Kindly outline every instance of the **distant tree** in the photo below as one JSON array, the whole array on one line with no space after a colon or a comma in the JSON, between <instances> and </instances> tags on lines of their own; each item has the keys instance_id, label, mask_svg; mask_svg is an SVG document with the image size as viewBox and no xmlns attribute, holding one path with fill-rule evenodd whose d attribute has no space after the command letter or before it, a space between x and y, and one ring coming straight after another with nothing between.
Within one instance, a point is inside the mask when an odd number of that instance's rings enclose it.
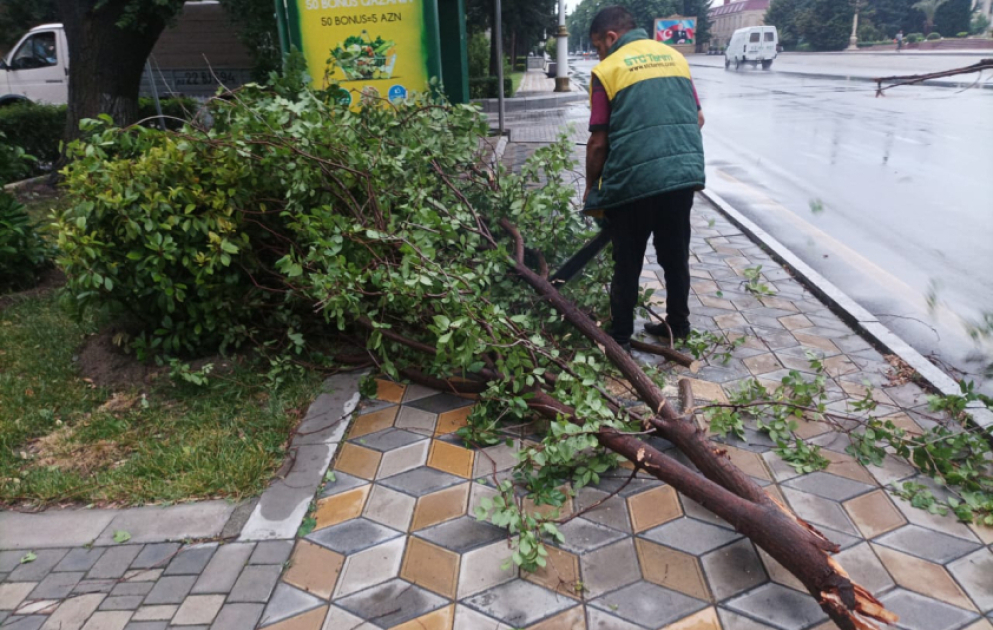
<instances>
[{"instance_id":1,"label":"distant tree","mask_svg":"<svg viewBox=\"0 0 993 630\"><path fill-rule=\"evenodd\" d=\"M552 37L557 23L557 0L502 0L502 27L504 39L504 53L514 62L519 54L528 52L546 33ZM468 0L466 8L467 26L470 33L480 33L492 28L495 11L495 4L493 0ZM497 69L496 42L491 36L490 74L495 76Z\"/></svg>"},{"instance_id":2,"label":"distant tree","mask_svg":"<svg viewBox=\"0 0 993 630\"><path fill-rule=\"evenodd\" d=\"M797 45L801 34L798 29L797 22L797 11L799 7L799 0L772 0L763 20L766 25L776 26L780 43L786 46L792 47Z\"/></svg>"},{"instance_id":3,"label":"distant tree","mask_svg":"<svg viewBox=\"0 0 993 630\"><path fill-rule=\"evenodd\" d=\"M0 50L6 50L13 46L26 31L35 26L45 23L58 21L58 15L55 0L0 0Z\"/></svg>"},{"instance_id":4,"label":"distant tree","mask_svg":"<svg viewBox=\"0 0 993 630\"><path fill-rule=\"evenodd\" d=\"M835 0L803 0L797 12L797 29L806 42L810 43L815 50L829 51L845 49L849 42L854 14L854 5L850 2Z\"/></svg>"},{"instance_id":5,"label":"distant tree","mask_svg":"<svg viewBox=\"0 0 993 630\"><path fill-rule=\"evenodd\" d=\"M918 31L922 26L924 17L921 12L913 8L914 0L867 0L862 11L870 11L875 25L889 37L893 38L898 31L903 30L905 34Z\"/></svg>"},{"instance_id":6,"label":"distant tree","mask_svg":"<svg viewBox=\"0 0 993 630\"><path fill-rule=\"evenodd\" d=\"M949 0L918 0L912 7L920 11L924 14L924 34L927 35L933 30L936 15L939 8Z\"/></svg>"},{"instance_id":7,"label":"distant tree","mask_svg":"<svg viewBox=\"0 0 993 630\"><path fill-rule=\"evenodd\" d=\"M948 0L938 8L935 15L935 21L934 26L937 31L946 35L954 35L961 32L969 31L972 11L972 0Z\"/></svg>"},{"instance_id":8,"label":"distant tree","mask_svg":"<svg viewBox=\"0 0 993 630\"><path fill-rule=\"evenodd\" d=\"M697 20L695 37L698 51L702 48L703 43L709 41L710 37L710 22L708 13L710 0L683 0L683 9L681 13L686 16L696 16Z\"/></svg>"},{"instance_id":9,"label":"distant tree","mask_svg":"<svg viewBox=\"0 0 993 630\"><path fill-rule=\"evenodd\" d=\"M280 69L282 64L282 53L280 46L278 30L274 10L273 0L220 0L225 12L238 27L239 38L249 51L253 61L253 78L257 81L265 81L270 73Z\"/></svg>"}]
</instances>

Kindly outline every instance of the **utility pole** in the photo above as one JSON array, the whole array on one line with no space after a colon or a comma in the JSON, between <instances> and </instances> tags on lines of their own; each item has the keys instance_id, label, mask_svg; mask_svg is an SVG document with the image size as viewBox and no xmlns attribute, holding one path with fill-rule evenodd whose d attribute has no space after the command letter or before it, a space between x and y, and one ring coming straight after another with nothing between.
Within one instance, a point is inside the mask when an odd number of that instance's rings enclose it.
<instances>
[{"instance_id":1,"label":"utility pole","mask_svg":"<svg viewBox=\"0 0 993 630\"><path fill-rule=\"evenodd\" d=\"M556 78L555 92L567 92L571 91L569 82L568 65L568 33L565 22L565 4L564 0L559 0L559 22L557 35Z\"/></svg>"},{"instance_id":2,"label":"utility pole","mask_svg":"<svg viewBox=\"0 0 993 630\"><path fill-rule=\"evenodd\" d=\"M502 4L501 0L495 0L494 30L493 35L496 39L496 48L498 60L497 66L498 88L498 126L501 137L505 131L505 105L504 82L503 48L502 33Z\"/></svg>"}]
</instances>

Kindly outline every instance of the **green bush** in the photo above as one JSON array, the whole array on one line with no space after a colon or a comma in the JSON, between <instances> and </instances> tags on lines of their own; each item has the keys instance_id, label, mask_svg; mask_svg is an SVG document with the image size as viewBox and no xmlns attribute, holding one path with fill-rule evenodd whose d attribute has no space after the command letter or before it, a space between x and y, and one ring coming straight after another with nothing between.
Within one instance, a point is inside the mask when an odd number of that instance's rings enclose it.
<instances>
[{"instance_id":1,"label":"green bush","mask_svg":"<svg viewBox=\"0 0 993 630\"><path fill-rule=\"evenodd\" d=\"M941 33L933 32L926 37L927 41L933 41L942 39L942 38L940 34Z\"/></svg>"},{"instance_id":2,"label":"green bush","mask_svg":"<svg viewBox=\"0 0 993 630\"><path fill-rule=\"evenodd\" d=\"M488 38L483 33L476 33L469 38L468 45L468 63L469 77L474 78L485 77L489 74L490 51L490 46Z\"/></svg>"},{"instance_id":3,"label":"green bush","mask_svg":"<svg viewBox=\"0 0 993 630\"><path fill-rule=\"evenodd\" d=\"M498 77L484 77L482 78L471 78L469 81L470 99L498 98L498 90ZM511 78L505 76L504 81L504 93L505 97L511 97L513 90L513 82Z\"/></svg>"},{"instance_id":4,"label":"green bush","mask_svg":"<svg viewBox=\"0 0 993 630\"><path fill-rule=\"evenodd\" d=\"M191 98L178 97L172 98L160 99L160 104L167 129L176 130L182 127L184 121L192 119L200 109L201 105L197 100ZM142 96L139 100L139 120L151 119L157 116L154 99ZM156 120L148 120L144 126L151 126L156 124Z\"/></svg>"},{"instance_id":5,"label":"green bush","mask_svg":"<svg viewBox=\"0 0 993 630\"><path fill-rule=\"evenodd\" d=\"M24 150L20 147L8 142L3 132L0 130L0 187L10 182L25 178L32 172L31 164L32 158L26 155Z\"/></svg>"},{"instance_id":6,"label":"green bush","mask_svg":"<svg viewBox=\"0 0 993 630\"><path fill-rule=\"evenodd\" d=\"M805 42L797 45L795 50L798 52L812 52L814 49L810 43Z\"/></svg>"},{"instance_id":7,"label":"green bush","mask_svg":"<svg viewBox=\"0 0 993 630\"><path fill-rule=\"evenodd\" d=\"M956 37L959 38L966 38L970 35L968 31L964 31L962 32L957 33Z\"/></svg>"},{"instance_id":8,"label":"green bush","mask_svg":"<svg viewBox=\"0 0 993 630\"><path fill-rule=\"evenodd\" d=\"M0 191L0 293L30 287L35 283L38 271L46 265L52 253L51 249L39 235L22 205L10 194Z\"/></svg>"},{"instance_id":9,"label":"green bush","mask_svg":"<svg viewBox=\"0 0 993 630\"><path fill-rule=\"evenodd\" d=\"M905 38L908 43L916 43L920 42L924 40L924 35L921 33L909 33Z\"/></svg>"},{"instance_id":10,"label":"green bush","mask_svg":"<svg viewBox=\"0 0 993 630\"><path fill-rule=\"evenodd\" d=\"M54 162L59 156L59 147L66 124L66 106L26 103L16 103L0 109L0 133L4 133L11 143L24 149L26 153L36 158L41 162Z\"/></svg>"},{"instance_id":11,"label":"green bush","mask_svg":"<svg viewBox=\"0 0 993 630\"><path fill-rule=\"evenodd\" d=\"M970 33L974 35L984 35L990 30L990 21L987 15L981 12L976 12L973 16L970 23Z\"/></svg>"}]
</instances>

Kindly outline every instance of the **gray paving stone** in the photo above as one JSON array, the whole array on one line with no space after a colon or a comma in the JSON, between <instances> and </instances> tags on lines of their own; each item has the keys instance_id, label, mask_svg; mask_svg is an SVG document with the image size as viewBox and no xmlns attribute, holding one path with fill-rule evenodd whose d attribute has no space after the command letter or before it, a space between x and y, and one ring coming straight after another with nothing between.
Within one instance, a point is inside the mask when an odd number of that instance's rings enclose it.
<instances>
[{"instance_id":1,"label":"gray paving stone","mask_svg":"<svg viewBox=\"0 0 993 630\"><path fill-rule=\"evenodd\" d=\"M470 516L465 516L416 532L417 536L461 554L472 549L491 543L506 536L506 531L487 522L479 521Z\"/></svg>"},{"instance_id":2,"label":"gray paving stone","mask_svg":"<svg viewBox=\"0 0 993 630\"><path fill-rule=\"evenodd\" d=\"M704 573L718 602L759 585L768 580L768 577L762 563L751 542L745 538L704 555L701 560Z\"/></svg>"},{"instance_id":3,"label":"gray paving stone","mask_svg":"<svg viewBox=\"0 0 993 630\"><path fill-rule=\"evenodd\" d=\"M293 548L293 540L284 540L282 541L266 541L258 543L249 559L248 564L284 564L289 558Z\"/></svg>"},{"instance_id":4,"label":"gray paving stone","mask_svg":"<svg viewBox=\"0 0 993 630\"><path fill-rule=\"evenodd\" d=\"M341 472L335 471L335 480L325 483L320 492L320 497L323 498L344 492L351 489L367 484L367 481Z\"/></svg>"},{"instance_id":5,"label":"gray paving stone","mask_svg":"<svg viewBox=\"0 0 993 630\"><path fill-rule=\"evenodd\" d=\"M98 579L96 580L84 579L77 584L73 591L74 594L83 594L108 593L114 588L116 581L112 579Z\"/></svg>"},{"instance_id":6,"label":"gray paving stone","mask_svg":"<svg viewBox=\"0 0 993 630\"><path fill-rule=\"evenodd\" d=\"M782 585L770 583L724 603L729 608L760 620L782 630L797 630L808 627L826 618L826 616L813 598L806 593L800 593Z\"/></svg>"},{"instance_id":7,"label":"gray paving stone","mask_svg":"<svg viewBox=\"0 0 993 630\"><path fill-rule=\"evenodd\" d=\"M2 624L10 615L11 614L7 611L0 611L0 624Z\"/></svg>"},{"instance_id":8,"label":"gray paving stone","mask_svg":"<svg viewBox=\"0 0 993 630\"><path fill-rule=\"evenodd\" d=\"M426 436L401 429L389 428L372 434L366 435L351 441L368 448L376 450L381 452L390 451L403 446L426 439Z\"/></svg>"},{"instance_id":9,"label":"gray paving stone","mask_svg":"<svg viewBox=\"0 0 993 630\"><path fill-rule=\"evenodd\" d=\"M399 579L395 579L336 601L336 605L363 619L375 620L375 624L381 628L390 628L441 607L449 602L428 591Z\"/></svg>"},{"instance_id":10,"label":"gray paving stone","mask_svg":"<svg viewBox=\"0 0 993 630\"><path fill-rule=\"evenodd\" d=\"M128 596L147 595L154 586L154 582L129 582L125 581L117 584L110 593L113 596Z\"/></svg>"},{"instance_id":11,"label":"gray paving stone","mask_svg":"<svg viewBox=\"0 0 993 630\"><path fill-rule=\"evenodd\" d=\"M868 543L864 542L842 551L835 556L836 561L845 569L853 581L861 585L870 592L879 595L894 586L894 582Z\"/></svg>"},{"instance_id":12,"label":"gray paving stone","mask_svg":"<svg viewBox=\"0 0 993 630\"><path fill-rule=\"evenodd\" d=\"M978 618L977 614L897 587L897 589L879 598L886 608L901 617L896 627L906 630L950 630L960 628L967 622Z\"/></svg>"},{"instance_id":13,"label":"gray paving stone","mask_svg":"<svg viewBox=\"0 0 993 630\"><path fill-rule=\"evenodd\" d=\"M585 598L590 599L640 580L642 578L633 538L625 537L624 539L580 556L580 566L582 572Z\"/></svg>"},{"instance_id":14,"label":"gray paving stone","mask_svg":"<svg viewBox=\"0 0 993 630\"><path fill-rule=\"evenodd\" d=\"M141 545L127 545L108 549L95 564L86 576L90 579L115 579L123 576L142 549Z\"/></svg>"},{"instance_id":15,"label":"gray paving stone","mask_svg":"<svg viewBox=\"0 0 993 630\"><path fill-rule=\"evenodd\" d=\"M722 630L777 630L770 626L759 622L731 611L722 607L717 607L718 615L722 625Z\"/></svg>"},{"instance_id":16,"label":"gray paving stone","mask_svg":"<svg viewBox=\"0 0 993 630\"><path fill-rule=\"evenodd\" d=\"M218 545L214 543L196 545L186 547L179 552L171 561L164 571L163 575L185 575L200 574L207 565L216 550Z\"/></svg>"},{"instance_id":17,"label":"gray paving stone","mask_svg":"<svg viewBox=\"0 0 993 630\"><path fill-rule=\"evenodd\" d=\"M6 551L0 551L0 573L6 574L18 567L20 563L20 559L24 556L25 552L20 550L10 550Z\"/></svg>"},{"instance_id":18,"label":"gray paving stone","mask_svg":"<svg viewBox=\"0 0 993 630\"><path fill-rule=\"evenodd\" d=\"M282 571L282 565L253 565L245 568L235 584L227 600L233 603L265 603L269 598Z\"/></svg>"},{"instance_id":19,"label":"gray paving stone","mask_svg":"<svg viewBox=\"0 0 993 630\"><path fill-rule=\"evenodd\" d=\"M96 545L114 545L113 536L115 531L122 530L131 533L131 543L153 543L189 539L211 538L220 534L237 505L223 500L216 500L168 506L157 506L128 509L118 513L96 541Z\"/></svg>"},{"instance_id":20,"label":"gray paving stone","mask_svg":"<svg viewBox=\"0 0 993 630\"><path fill-rule=\"evenodd\" d=\"M128 610L132 611L137 609L142 603L144 599L144 595L135 595L131 596L109 596L99 605L99 610Z\"/></svg>"},{"instance_id":21,"label":"gray paving stone","mask_svg":"<svg viewBox=\"0 0 993 630\"><path fill-rule=\"evenodd\" d=\"M313 532L307 536L308 540L329 548L340 553L347 555L400 536L401 533L363 518L358 518L330 527Z\"/></svg>"},{"instance_id":22,"label":"gray paving stone","mask_svg":"<svg viewBox=\"0 0 993 630\"><path fill-rule=\"evenodd\" d=\"M180 604L189 593L196 579L196 576L171 576L164 577L157 581L151 592L147 595L144 603L148 605L155 604Z\"/></svg>"},{"instance_id":23,"label":"gray paving stone","mask_svg":"<svg viewBox=\"0 0 993 630\"><path fill-rule=\"evenodd\" d=\"M876 489L875 486L848 479L824 472L818 471L789 481L784 485L806 492L835 501L843 501Z\"/></svg>"},{"instance_id":24,"label":"gray paving stone","mask_svg":"<svg viewBox=\"0 0 993 630\"><path fill-rule=\"evenodd\" d=\"M664 627L671 622L689 615L705 607L705 602L644 581L639 582L593 600L589 605L645 627Z\"/></svg>"},{"instance_id":25,"label":"gray paving stone","mask_svg":"<svg viewBox=\"0 0 993 630\"><path fill-rule=\"evenodd\" d=\"M982 547L978 543L947 535L912 524L907 525L874 540L880 544L940 564L944 564L952 560L966 555Z\"/></svg>"},{"instance_id":26,"label":"gray paving stone","mask_svg":"<svg viewBox=\"0 0 993 630\"><path fill-rule=\"evenodd\" d=\"M516 579L463 600L462 604L499 620L515 628L528 626L575 605L574 600L541 587L522 579Z\"/></svg>"},{"instance_id":27,"label":"gray paving stone","mask_svg":"<svg viewBox=\"0 0 993 630\"><path fill-rule=\"evenodd\" d=\"M40 549L35 552L37 557L34 561L18 565L8 576L7 580L10 582L29 582L42 580L62 559L67 553L67 549ZM26 552L21 552L18 561L20 564L20 558L23 558Z\"/></svg>"},{"instance_id":28,"label":"gray paving stone","mask_svg":"<svg viewBox=\"0 0 993 630\"><path fill-rule=\"evenodd\" d=\"M630 519L625 498L616 495L607 499L595 508L584 513L584 518L602 525L630 534L632 530ZM582 488L574 499L576 510L581 510L609 496L607 492L592 488Z\"/></svg>"},{"instance_id":29,"label":"gray paving stone","mask_svg":"<svg viewBox=\"0 0 993 630\"><path fill-rule=\"evenodd\" d=\"M474 404L473 401L465 399L448 394L441 393L419 399L408 404L409 406L433 413L442 413Z\"/></svg>"},{"instance_id":30,"label":"gray paving stone","mask_svg":"<svg viewBox=\"0 0 993 630\"><path fill-rule=\"evenodd\" d=\"M599 484L596 485L597 489L608 493L615 492L624 497L629 497L640 493L655 487L663 485L662 482L652 478L636 478L627 483L627 481L630 476L630 471L619 469L615 471L611 471L615 474L608 473L602 476Z\"/></svg>"},{"instance_id":31,"label":"gray paving stone","mask_svg":"<svg viewBox=\"0 0 993 630\"><path fill-rule=\"evenodd\" d=\"M396 475L378 482L387 487L417 497L425 495L465 481L461 478L426 466L422 466Z\"/></svg>"},{"instance_id":32,"label":"gray paving stone","mask_svg":"<svg viewBox=\"0 0 993 630\"><path fill-rule=\"evenodd\" d=\"M87 619L92 615L104 598L103 594L87 594L73 597L64 601L60 605L49 617L43 630L76 630L82 627Z\"/></svg>"},{"instance_id":33,"label":"gray paving stone","mask_svg":"<svg viewBox=\"0 0 993 630\"><path fill-rule=\"evenodd\" d=\"M741 537L736 533L727 529L688 518L680 518L643 533L641 536L664 545L696 555L702 554L727 544Z\"/></svg>"},{"instance_id":34,"label":"gray paving stone","mask_svg":"<svg viewBox=\"0 0 993 630\"><path fill-rule=\"evenodd\" d=\"M993 552L986 547L947 565L947 568L982 611L993 611Z\"/></svg>"},{"instance_id":35,"label":"gray paving stone","mask_svg":"<svg viewBox=\"0 0 993 630\"><path fill-rule=\"evenodd\" d=\"M268 603L262 616L262 625L269 625L317 607L326 602L305 592L290 586L284 583L280 583L275 590L273 595ZM385 604L390 606L390 601L398 594L400 589L384 594L389 596ZM400 582L405 586L406 582Z\"/></svg>"},{"instance_id":36,"label":"gray paving stone","mask_svg":"<svg viewBox=\"0 0 993 630\"><path fill-rule=\"evenodd\" d=\"M225 604L211 626L211 630L237 630L250 629L255 627L261 617L264 606L261 604Z\"/></svg>"},{"instance_id":37,"label":"gray paving stone","mask_svg":"<svg viewBox=\"0 0 993 630\"><path fill-rule=\"evenodd\" d=\"M226 593L230 591L242 570L255 550L254 544L248 543L234 543L221 546L215 553L192 589L193 594L212 593Z\"/></svg>"},{"instance_id":38,"label":"gray paving stone","mask_svg":"<svg viewBox=\"0 0 993 630\"><path fill-rule=\"evenodd\" d=\"M167 622L163 621L131 621L125 626L124 630L166 630L167 626Z\"/></svg>"},{"instance_id":39,"label":"gray paving stone","mask_svg":"<svg viewBox=\"0 0 993 630\"><path fill-rule=\"evenodd\" d=\"M29 596L29 599L61 599L67 597L79 582L86 575L81 571L69 572L51 573L42 580Z\"/></svg>"},{"instance_id":40,"label":"gray paving stone","mask_svg":"<svg viewBox=\"0 0 993 630\"><path fill-rule=\"evenodd\" d=\"M132 618L133 621L169 621L175 614L178 609L178 605L173 604L171 605L145 605L140 607L134 614Z\"/></svg>"},{"instance_id":41,"label":"gray paving stone","mask_svg":"<svg viewBox=\"0 0 993 630\"><path fill-rule=\"evenodd\" d=\"M53 570L59 572L89 571L100 558L105 551L105 548L97 547L91 548L81 548L71 549Z\"/></svg>"},{"instance_id":42,"label":"gray paving stone","mask_svg":"<svg viewBox=\"0 0 993 630\"><path fill-rule=\"evenodd\" d=\"M130 611L101 611L94 614L89 620L82 630L123 630L129 621L132 614Z\"/></svg>"},{"instance_id":43,"label":"gray paving stone","mask_svg":"<svg viewBox=\"0 0 993 630\"><path fill-rule=\"evenodd\" d=\"M0 549L31 549L36 550L49 547L82 547L95 540L119 512L115 510L102 510L68 509L29 514L11 511L0 512Z\"/></svg>"},{"instance_id":44,"label":"gray paving stone","mask_svg":"<svg viewBox=\"0 0 993 630\"><path fill-rule=\"evenodd\" d=\"M4 621L3 630L39 630L43 624L47 621L48 617L43 615L33 615L25 616L10 616Z\"/></svg>"},{"instance_id":45,"label":"gray paving stone","mask_svg":"<svg viewBox=\"0 0 993 630\"><path fill-rule=\"evenodd\" d=\"M816 525L823 526L855 536L860 535L839 503L791 488L784 485L781 489L785 497L798 516Z\"/></svg>"},{"instance_id":46,"label":"gray paving stone","mask_svg":"<svg viewBox=\"0 0 993 630\"><path fill-rule=\"evenodd\" d=\"M567 522L559 528L565 537L565 541L560 545L566 550L578 553L582 553L596 549L618 540L625 536L621 532L592 522L580 517Z\"/></svg>"},{"instance_id":47,"label":"gray paving stone","mask_svg":"<svg viewBox=\"0 0 993 630\"><path fill-rule=\"evenodd\" d=\"M137 569L161 568L167 565L171 557L179 551L180 547L180 543L157 543L146 545L132 563L130 568Z\"/></svg>"}]
</instances>

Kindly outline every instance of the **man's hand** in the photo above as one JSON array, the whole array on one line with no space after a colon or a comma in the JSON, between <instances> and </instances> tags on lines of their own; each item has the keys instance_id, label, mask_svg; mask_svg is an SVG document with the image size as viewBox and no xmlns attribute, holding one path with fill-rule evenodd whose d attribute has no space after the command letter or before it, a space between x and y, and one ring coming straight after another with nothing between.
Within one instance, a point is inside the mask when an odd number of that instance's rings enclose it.
<instances>
[{"instance_id":1,"label":"man's hand","mask_svg":"<svg viewBox=\"0 0 993 630\"><path fill-rule=\"evenodd\" d=\"M705 123L705 118L703 112L702 114L702 110L698 110L698 122L699 128L703 127Z\"/></svg>"},{"instance_id":2,"label":"man's hand","mask_svg":"<svg viewBox=\"0 0 993 630\"><path fill-rule=\"evenodd\" d=\"M589 192L593 187L598 186L609 151L609 143L607 131L593 131L587 144L586 157L586 191L584 194L584 203Z\"/></svg>"}]
</instances>

